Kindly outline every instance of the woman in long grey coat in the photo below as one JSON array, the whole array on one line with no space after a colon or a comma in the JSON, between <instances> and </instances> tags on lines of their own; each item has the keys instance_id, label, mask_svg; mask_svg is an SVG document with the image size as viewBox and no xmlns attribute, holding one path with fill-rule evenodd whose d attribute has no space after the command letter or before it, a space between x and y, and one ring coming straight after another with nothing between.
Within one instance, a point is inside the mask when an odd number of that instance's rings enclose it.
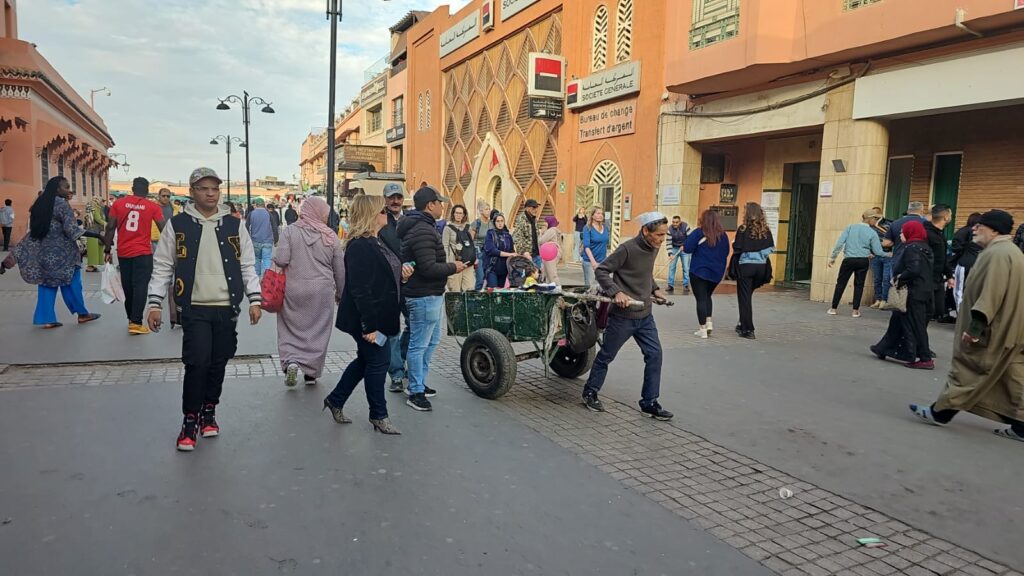
<instances>
[{"instance_id":1,"label":"woman in long grey coat","mask_svg":"<svg viewBox=\"0 0 1024 576\"><path fill-rule=\"evenodd\" d=\"M334 322L332 312L343 291L345 281L344 252L337 234L326 225L329 213L328 204L320 197L311 197L302 202L300 219L282 231L273 256L274 263L286 272L286 284L284 304L277 321L279 355L287 386L296 386L300 370L307 385L315 385L322 372Z\"/></svg>"}]
</instances>

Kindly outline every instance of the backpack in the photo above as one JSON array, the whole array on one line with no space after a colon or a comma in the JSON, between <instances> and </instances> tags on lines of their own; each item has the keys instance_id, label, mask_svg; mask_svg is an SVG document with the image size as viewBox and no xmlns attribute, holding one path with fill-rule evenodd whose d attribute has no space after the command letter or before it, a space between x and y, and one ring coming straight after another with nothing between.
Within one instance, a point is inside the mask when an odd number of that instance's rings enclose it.
<instances>
[{"instance_id":1,"label":"backpack","mask_svg":"<svg viewBox=\"0 0 1024 576\"><path fill-rule=\"evenodd\" d=\"M472 238L467 227L459 228L453 224L447 224L448 228L452 229L456 236L456 242L461 248L459 252L453 254L458 260L463 262L468 265L472 265L476 263L476 248Z\"/></svg>"},{"instance_id":2,"label":"backpack","mask_svg":"<svg viewBox=\"0 0 1024 576\"><path fill-rule=\"evenodd\" d=\"M1016 231L1015 235L1013 239L1014 244L1018 246L1024 252L1024 224L1021 224Z\"/></svg>"},{"instance_id":3,"label":"backpack","mask_svg":"<svg viewBox=\"0 0 1024 576\"><path fill-rule=\"evenodd\" d=\"M521 288L525 282L526 278L532 274L536 269L531 259L525 256L517 255L509 258L507 263L508 271L508 280L510 288Z\"/></svg>"}]
</instances>

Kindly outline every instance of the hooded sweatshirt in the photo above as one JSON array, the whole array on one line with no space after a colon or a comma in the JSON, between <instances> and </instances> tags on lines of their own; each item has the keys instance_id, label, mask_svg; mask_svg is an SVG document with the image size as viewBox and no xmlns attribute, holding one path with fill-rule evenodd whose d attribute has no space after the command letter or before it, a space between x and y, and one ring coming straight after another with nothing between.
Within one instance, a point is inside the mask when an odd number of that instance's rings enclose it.
<instances>
[{"instance_id":1,"label":"hooded sweatshirt","mask_svg":"<svg viewBox=\"0 0 1024 576\"><path fill-rule=\"evenodd\" d=\"M229 282L232 278L226 273L217 231L223 219L231 214L225 205L219 205L216 213L208 217L201 214L192 203L188 203L183 213L199 225L202 229L196 256L193 286L191 292L191 303L178 302L178 305L203 306L232 306ZM164 228L154 258L154 268L149 287L149 309L160 308L173 278L178 258L179 240L171 220ZM258 304L260 300L260 279L255 273L255 255L249 234L244 225L239 227L237 258L240 265L243 289L251 304Z\"/></svg>"}]
</instances>

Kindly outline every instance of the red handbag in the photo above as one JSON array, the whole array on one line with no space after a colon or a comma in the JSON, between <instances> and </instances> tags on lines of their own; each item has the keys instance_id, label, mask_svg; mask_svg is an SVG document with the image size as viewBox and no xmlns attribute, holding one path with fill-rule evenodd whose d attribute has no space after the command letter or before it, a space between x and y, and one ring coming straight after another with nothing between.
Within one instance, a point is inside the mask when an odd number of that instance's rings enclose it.
<instances>
[{"instance_id":1,"label":"red handbag","mask_svg":"<svg viewBox=\"0 0 1024 576\"><path fill-rule=\"evenodd\" d=\"M286 272L275 265L265 271L261 283L261 308L267 312L278 313L283 309L286 284Z\"/></svg>"}]
</instances>

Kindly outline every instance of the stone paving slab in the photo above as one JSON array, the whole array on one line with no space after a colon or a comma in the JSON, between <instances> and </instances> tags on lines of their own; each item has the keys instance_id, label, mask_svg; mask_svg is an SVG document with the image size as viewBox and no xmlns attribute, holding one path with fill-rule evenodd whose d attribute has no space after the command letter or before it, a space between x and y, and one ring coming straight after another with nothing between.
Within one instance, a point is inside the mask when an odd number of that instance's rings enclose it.
<instances>
[{"instance_id":1,"label":"stone paving slab","mask_svg":"<svg viewBox=\"0 0 1024 576\"><path fill-rule=\"evenodd\" d=\"M621 483L701 528L775 572L785 576L831 574L871 576L922 575L1024 576L1019 572L876 511L704 439L673 424L650 421L632 407L606 398L604 415L587 412L580 404L581 383L546 375L537 362L520 363L517 384L504 398L489 404L563 447ZM40 367L9 367L0 376L0 390L45 386L90 386L180 381L183 369L178 362ZM231 361L227 378L261 378L279 375L275 358L250 358ZM453 382L462 384L457 343L446 338L435 356L434 371ZM340 374L353 354L330 352L325 373ZM884 548L860 548L857 538L876 536L888 543Z\"/></svg>"}]
</instances>

